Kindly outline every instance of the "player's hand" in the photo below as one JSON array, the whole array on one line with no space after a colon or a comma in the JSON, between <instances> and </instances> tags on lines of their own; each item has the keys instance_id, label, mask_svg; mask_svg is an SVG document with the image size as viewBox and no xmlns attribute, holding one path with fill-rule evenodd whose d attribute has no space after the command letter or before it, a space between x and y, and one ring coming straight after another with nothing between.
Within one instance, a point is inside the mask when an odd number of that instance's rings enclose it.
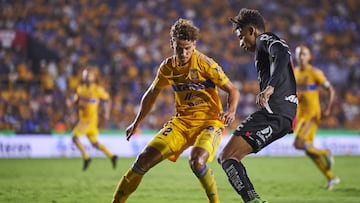
<instances>
[{"instance_id":1,"label":"player's hand","mask_svg":"<svg viewBox=\"0 0 360 203\"><path fill-rule=\"evenodd\" d=\"M274 92L274 88L271 86L267 86L266 89L259 93L256 97L256 104L260 106L261 108L265 108L266 106L267 104L268 106L268 101L270 97L273 93Z\"/></svg>"},{"instance_id":2,"label":"player's hand","mask_svg":"<svg viewBox=\"0 0 360 203\"><path fill-rule=\"evenodd\" d=\"M328 108L326 108L322 113L322 117L325 118L330 116L331 112L332 111Z\"/></svg>"},{"instance_id":3,"label":"player's hand","mask_svg":"<svg viewBox=\"0 0 360 203\"><path fill-rule=\"evenodd\" d=\"M110 119L110 114L104 114L104 119L107 121L111 120Z\"/></svg>"},{"instance_id":4,"label":"player's hand","mask_svg":"<svg viewBox=\"0 0 360 203\"><path fill-rule=\"evenodd\" d=\"M129 125L126 129L126 137L127 141L129 141L131 137L132 137L135 132L136 128L135 123L133 123Z\"/></svg>"},{"instance_id":5,"label":"player's hand","mask_svg":"<svg viewBox=\"0 0 360 203\"><path fill-rule=\"evenodd\" d=\"M232 123L235 119L235 112L224 112L220 114L220 119L224 121L224 124L228 125L228 124Z\"/></svg>"}]
</instances>

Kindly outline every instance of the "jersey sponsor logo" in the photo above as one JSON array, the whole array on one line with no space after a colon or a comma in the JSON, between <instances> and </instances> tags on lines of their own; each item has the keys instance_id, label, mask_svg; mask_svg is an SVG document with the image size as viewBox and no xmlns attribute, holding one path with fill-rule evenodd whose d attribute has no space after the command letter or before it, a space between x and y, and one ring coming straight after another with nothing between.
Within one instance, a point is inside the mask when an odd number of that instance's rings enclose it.
<instances>
[{"instance_id":1,"label":"jersey sponsor logo","mask_svg":"<svg viewBox=\"0 0 360 203\"><path fill-rule=\"evenodd\" d=\"M288 96L285 96L285 101L288 101L292 103L298 104L298 99L296 95L292 95Z\"/></svg>"},{"instance_id":2,"label":"jersey sponsor logo","mask_svg":"<svg viewBox=\"0 0 360 203\"><path fill-rule=\"evenodd\" d=\"M307 85L298 85L297 88L299 91L316 91L317 89L317 85L315 84L311 84Z\"/></svg>"},{"instance_id":3,"label":"jersey sponsor logo","mask_svg":"<svg viewBox=\"0 0 360 203\"><path fill-rule=\"evenodd\" d=\"M193 81L186 83L176 84L172 85L173 90L176 92L185 91L190 91L188 90L194 91L199 90L203 90L207 88L215 88L215 84L209 79L203 82L191 82Z\"/></svg>"},{"instance_id":4,"label":"jersey sponsor logo","mask_svg":"<svg viewBox=\"0 0 360 203\"><path fill-rule=\"evenodd\" d=\"M97 101L97 99L93 98L80 98L79 100L82 102L92 103L96 103Z\"/></svg>"}]
</instances>

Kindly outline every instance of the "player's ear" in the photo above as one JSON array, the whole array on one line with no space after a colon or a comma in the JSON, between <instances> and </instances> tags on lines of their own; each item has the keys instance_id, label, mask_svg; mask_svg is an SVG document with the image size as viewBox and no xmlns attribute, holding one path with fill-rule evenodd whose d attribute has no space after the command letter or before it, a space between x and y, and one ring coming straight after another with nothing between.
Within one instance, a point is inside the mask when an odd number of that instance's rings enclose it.
<instances>
[{"instance_id":1,"label":"player's ear","mask_svg":"<svg viewBox=\"0 0 360 203\"><path fill-rule=\"evenodd\" d=\"M249 26L249 31L250 35L253 35L255 32L255 28L253 26Z\"/></svg>"}]
</instances>

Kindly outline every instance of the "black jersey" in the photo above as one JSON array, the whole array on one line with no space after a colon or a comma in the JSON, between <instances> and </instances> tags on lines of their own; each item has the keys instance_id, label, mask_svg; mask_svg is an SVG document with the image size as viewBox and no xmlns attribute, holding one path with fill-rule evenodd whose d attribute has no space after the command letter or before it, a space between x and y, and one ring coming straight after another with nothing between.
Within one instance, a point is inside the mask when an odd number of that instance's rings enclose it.
<instances>
[{"instance_id":1,"label":"black jersey","mask_svg":"<svg viewBox=\"0 0 360 203\"><path fill-rule=\"evenodd\" d=\"M260 85L260 90L262 91L269 85L274 87L274 93L270 97L268 102L269 104L268 111L286 116L292 120L296 114L298 100L296 94L296 82L293 71L293 65L289 48L286 42L275 35L275 34L267 32L258 36L256 40L255 64L258 74L258 78Z\"/></svg>"}]
</instances>

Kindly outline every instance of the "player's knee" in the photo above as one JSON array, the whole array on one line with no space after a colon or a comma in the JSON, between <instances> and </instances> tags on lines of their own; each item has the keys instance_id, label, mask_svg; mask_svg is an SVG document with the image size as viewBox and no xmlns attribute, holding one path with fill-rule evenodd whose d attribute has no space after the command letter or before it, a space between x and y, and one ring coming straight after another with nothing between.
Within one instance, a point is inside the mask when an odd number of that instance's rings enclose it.
<instances>
[{"instance_id":1,"label":"player's knee","mask_svg":"<svg viewBox=\"0 0 360 203\"><path fill-rule=\"evenodd\" d=\"M78 143L79 142L79 138L75 136L72 136L72 140L74 143Z\"/></svg>"},{"instance_id":2,"label":"player's knee","mask_svg":"<svg viewBox=\"0 0 360 203\"><path fill-rule=\"evenodd\" d=\"M210 155L208 151L198 147L195 148L194 147L190 154L189 162L190 166L191 167L193 171L198 171L202 169L206 164Z\"/></svg>"},{"instance_id":3,"label":"player's knee","mask_svg":"<svg viewBox=\"0 0 360 203\"><path fill-rule=\"evenodd\" d=\"M98 142L95 142L91 143L94 148L99 149L100 147Z\"/></svg>"},{"instance_id":4,"label":"player's knee","mask_svg":"<svg viewBox=\"0 0 360 203\"><path fill-rule=\"evenodd\" d=\"M195 173L201 170L206 165L206 161L201 160L203 159L194 158L190 158L189 163L189 164L191 168Z\"/></svg>"},{"instance_id":5,"label":"player's knee","mask_svg":"<svg viewBox=\"0 0 360 203\"><path fill-rule=\"evenodd\" d=\"M304 149L304 145L305 146L304 142L298 139L297 138L294 142L294 144L293 144L295 148L300 150Z\"/></svg>"},{"instance_id":6,"label":"player's knee","mask_svg":"<svg viewBox=\"0 0 360 203\"><path fill-rule=\"evenodd\" d=\"M230 160L237 160L235 161L240 162L242 159L244 157L249 153L245 152L234 150L236 151L223 151L219 154L218 158L218 162L221 166L225 161Z\"/></svg>"}]
</instances>

